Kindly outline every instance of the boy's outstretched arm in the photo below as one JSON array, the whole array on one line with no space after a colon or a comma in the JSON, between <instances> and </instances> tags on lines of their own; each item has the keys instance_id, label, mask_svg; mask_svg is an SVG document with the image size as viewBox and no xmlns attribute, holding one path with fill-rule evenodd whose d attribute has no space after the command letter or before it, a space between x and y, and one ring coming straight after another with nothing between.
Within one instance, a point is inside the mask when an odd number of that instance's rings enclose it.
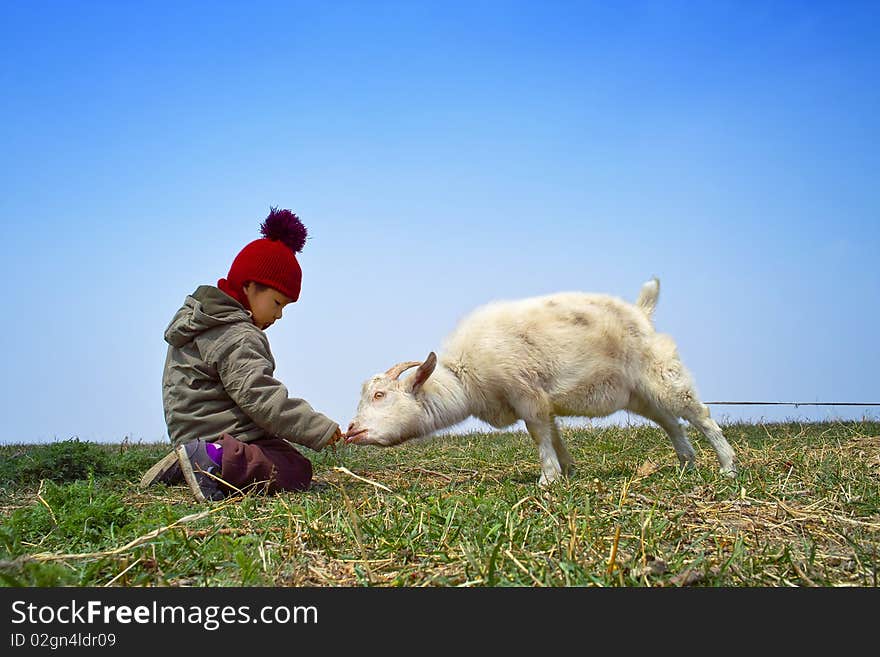
<instances>
[{"instance_id":1,"label":"boy's outstretched arm","mask_svg":"<svg viewBox=\"0 0 880 657\"><path fill-rule=\"evenodd\" d=\"M224 350L218 349L214 356L218 373L225 389L235 403L257 424L273 436L285 439L318 451L344 437L342 430L338 424L312 407L307 401L289 396L287 387L273 376L274 365L259 339L244 339L230 345Z\"/></svg>"}]
</instances>

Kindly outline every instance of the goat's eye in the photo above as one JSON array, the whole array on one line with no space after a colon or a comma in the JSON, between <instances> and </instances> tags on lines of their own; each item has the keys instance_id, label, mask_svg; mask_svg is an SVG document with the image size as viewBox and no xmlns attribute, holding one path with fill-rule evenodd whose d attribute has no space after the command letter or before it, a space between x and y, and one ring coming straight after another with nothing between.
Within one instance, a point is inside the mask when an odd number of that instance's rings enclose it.
<instances>
[{"instance_id":1,"label":"goat's eye","mask_svg":"<svg viewBox=\"0 0 880 657\"><path fill-rule=\"evenodd\" d=\"M379 400L385 397L385 393L382 391L378 391L374 393L373 398L375 400Z\"/></svg>"}]
</instances>

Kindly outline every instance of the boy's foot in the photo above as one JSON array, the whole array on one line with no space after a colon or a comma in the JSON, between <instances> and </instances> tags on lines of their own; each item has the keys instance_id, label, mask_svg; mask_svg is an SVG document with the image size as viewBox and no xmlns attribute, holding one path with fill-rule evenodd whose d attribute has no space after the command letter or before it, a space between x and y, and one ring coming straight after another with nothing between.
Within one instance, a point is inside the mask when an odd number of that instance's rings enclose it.
<instances>
[{"instance_id":1,"label":"boy's foot","mask_svg":"<svg viewBox=\"0 0 880 657\"><path fill-rule=\"evenodd\" d=\"M208 454L205 446L205 442L199 439L177 447L175 451L179 466L183 479L189 486L198 501L217 501L227 496L220 478L221 469Z\"/></svg>"},{"instance_id":2,"label":"boy's foot","mask_svg":"<svg viewBox=\"0 0 880 657\"><path fill-rule=\"evenodd\" d=\"M166 456L151 467L145 474L140 481L140 487L147 487L157 483L173 484L184 483L184 478L179 464L179 460L175 450L171 450Z\"/></svg>"}]
</instances>

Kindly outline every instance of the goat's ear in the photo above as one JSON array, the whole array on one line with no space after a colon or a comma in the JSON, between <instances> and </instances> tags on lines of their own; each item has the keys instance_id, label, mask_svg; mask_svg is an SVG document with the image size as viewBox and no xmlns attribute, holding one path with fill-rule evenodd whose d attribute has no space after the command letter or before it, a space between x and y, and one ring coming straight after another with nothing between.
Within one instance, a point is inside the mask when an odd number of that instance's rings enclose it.
<instances>
[{"instance_id":1,"label":"goat's ear","mask_svg":"<svg viewBox=\"0 0 880 657\"><path fill-rule=\"evenodd\" d=\"M433 372L436 366L437 360L435 353L432 351L423 363L421 363L411 380L411 391L413 394L417 393L426 380L428 379Z\"/></svg>"}]
</instances>

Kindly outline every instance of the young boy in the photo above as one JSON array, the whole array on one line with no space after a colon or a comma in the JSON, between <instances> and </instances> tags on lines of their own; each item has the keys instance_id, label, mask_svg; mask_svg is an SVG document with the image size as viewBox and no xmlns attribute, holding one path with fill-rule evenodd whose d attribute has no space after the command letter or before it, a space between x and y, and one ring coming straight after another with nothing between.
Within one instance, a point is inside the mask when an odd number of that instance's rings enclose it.
<instances>
[{"instance_id":1,"label":"young boy","mask_svg":"<svg viewBox=\"0 0 880 657\"><path fill-rule=\"evenodd\" d=\"M299 298L302 273L295 255L304 245L307 231L295 213L273 207L261 227L263 237L248 244L236 255L226 279L219 279L217 286L199 286L170 321L163 337L169 343L163 377L163 404L169 436L175 449L150 469L141 480L141 485L187 482L198 501L221 499L230 493L256 488L268 493L309 488L312 475L312 464L293 447L292 442L318 451L344 437L338 424L315 410L304 400L289 397L287 388L274 377L275 362L264 331L282 317L282 309Z\"/></svg>"}]
</instances>

